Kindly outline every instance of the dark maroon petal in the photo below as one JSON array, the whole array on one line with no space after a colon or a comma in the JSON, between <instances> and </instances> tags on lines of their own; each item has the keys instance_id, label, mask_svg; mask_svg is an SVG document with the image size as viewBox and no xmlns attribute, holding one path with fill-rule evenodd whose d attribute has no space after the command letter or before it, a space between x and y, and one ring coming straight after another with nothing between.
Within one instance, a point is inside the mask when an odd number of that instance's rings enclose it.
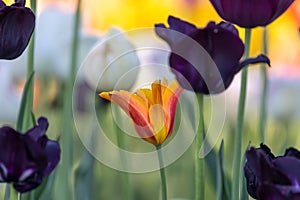
<instances>
[{"instance_id":1,"label":"dark maroon petal","mask_svg":"<svg viewBox=\"0 0 300 200\"><path fill-rule=\"evenodd\" d=\"M238 71L237 72L243 68L251 64L264 63L268 64L270 67L270 61L268 57L264 55L260 55L255 58L250 58L243 60L240 64L240 68L237 68Z\"/></svg>"},{"instance_id":2,"label":"dark maroon petal","mask_svg":"<svg viewBox=\"0 0 300 200\"><path fill-rule=\"evenodd\" d=\"M228 31L229 31L234 34L238 37L239 37L238 31L232 24L224 22L219 23L219 26L222 27L222 28L227 30Z\"/></svg>"},{"instance_id":3,"label":"dark maroon petal","mask_svg":"<svg viewBox=\"0 0 300 200\"><path fill-rule=\"evenodd\" d=\"M293 194L291 198L289 199L294 200L300 200L300 193L296 193L298 194Z\"/></svg>"},{"instance_id":4,"label":"dark maroon petal","mask_svg":"<svg viewBox=\"0 0 300 200\"><path fill-rule=\"evenodd\" d=\"M299 187L283 186L270 183L263 183L258 190L258 200L300 200L300 192Z\"/></svg>"},{"instance_id":5,"label":"dark maroon petal","mask_svg":"<svg viewBox=\"0 0 300 200\"><path fill-rule=\"evenodd\" d=\"M35 159L41 159L41 150L36 144L26 140L26 136L21 134L17 132L13 129L9 127L4 127L0 129L0 143L1 149L0 160L2 181L9 182L17 182L24 177L33 173L37 171L39 167L35 161Z\"/></svg>"},{"instance_id":6,"label":"dark maroon petal","mask_svg":"<svg viewBox=\"0 0 300 200\"><path fill-rule=\"evenodd\" d=\"M220 15L220 17L227 21L229 21L224 14L221 2L223 0L210 0L210 1L219 15Z\"/></svg>"},{"instance_id":7,"label":"dark maroon petal","mask_svg":"<svg viewBox=\"0 0 300 200\"><path fill-rule=\"evenodd\" d=\"M284 156L290 157L288 156L294 157L300 159L300 152L296 149L292 147L291 147L287 149L286 150Z\"/></svg>"},{"instance_id":8,"label":"dark maroon petal","mask_svg":"<svg viewBox=\"0 0 300 200\"><path fill-rule=\"evenodd\" d=\"M244 174L246 178L247 188L247 192L248 190L249 195L255 199L257 198L257 190L259 183L255 174L251 168L250 168L249 164L246 164L244 167Z\"/></svg>"},{"instance_id":9,"label":"dark maroon petal","mask_svg":"<svg viewBox=\"0 0 300 200\"><path fill-rule=\"evenodd\" d=\"M0 9L6 6L6 4L1 0L0 1Z\"/></svg>"},{"instance_id":10,"label":"dark maroon petal","mask_svg":"<svg viewBox=\"0 0 300 200\"><path fill-rule=\"evenodd\" d=\"M168 23L170 27L168 28L163 24L156 24L155 26L155 30L156 34L167 42L171 47L172 49L172 46L184 38L189 34L196 30L197 30L196 26L185 21L179 19L172 16L169 16L168 21Z\"/></svg>"},{"instance_id":11,"label":"dark maroon petal","mask_svg":"<svg viewBox=\"0 0 300 200\"><path fill-rule=\"evenodd\" d=\"M260 148L263 152L264 150L264 152L269 158L269 159L273 160L275 157L273 153L272 153L270 148L266 145L262 143L260 144Z\"/></svg>"},{"instance_id":12,"label":"dark maroon petal","mask_svg":"<svg viewBox=\"0 0 300 200\"><path fill-rule=\"evenodd\" d=\"M277 157L277 158L273 160L274 168L283 174L284 174L289 178L292 183L298 186L300 185L300 161L298 158L292 157Z\"/></svg>"},{"instance_id":13,"label":"dark maroon petal","mask_svg":"<svg viewBox=\"0 0 300 200\"><path fill-rule=\"evenodd\" d=\"M182 20L173 16L169 16L168 19L168 23L170 27L170 29L175 30L173 31L177 31L186 35L188 35L192 33L193 31L197 30L197 27L194 25L188 22Z\"/></svg>"},{"instance_id":14,"label":"dark maroon petal","mask_svg":"<svg viewBox=\"0 0 300 200\"><path fill-rule=\"evenodd\" d=\"M207 94L216 94L224 91L231 83L236 73L238 73L245 64L261 62L269 62L268 58L261 56L254 59L249 59L241 63L239 63L244 51L244 45L241 39L239 38L237 29L231 24L224 22L217 24L214 22L209 22L205 28L198 29L193 25L174 17L170 16L168 20L170 28L166 28L165 25L161 24L156 25L155 29L156 33L170 45L172 52L169 58L170 66L181 86L185 89L194 91L198 93Z\"/></svg>"},{"instance_id":15,"label":"dark maroon petal","mask_svg":"<svg viewBox=\"0 0 300 200\"><path fill-rule=\"evenodd\" d=\"M48 127L48 122L46 118L41 117L38 121L38 125L29 130L26 134L22 134L9 127L4 127L0 128L0 144L1 148L0 161L0 182L12 182L16 190L21 193L29 191L40 185L44 177L52 172L60 160L60 148L58 142L53 141L48 139L45 133Z\"/></svg>"},{"instance_id":16,"label":"dark maroon petal","mask_svg":"<svg viewBox=\"0 0 300 200\"><path fill-rule=\"evenodd\" d=\"M42 182L43 178L40 174L36 173L35 174L31 174L33 175L27 179L23 182L17 182L13 184L15 190L21 193L27 192L32 190L38 187Z\"/></svg>"},{"instance_id":17,"label":"dark maroon petal","mask_svg":"<svg viewBox=\"0 0 300 200\"><path fill-rule=\"evenodd\" d=\"M18 57L22 54L29 42L31 36L34 29L35 23L35 16L29 8L18 6L8 6L0 8L0 59L14 59Z\"/></svg>"},{"instance_id":18,"label":"dark maroon petal","mask_svg":"<svg viewBox=\"0 0 300 200\"><path fill-rule=\"evenodd\" d=\"M257 200L288 200L286 197L281 194L280 190L277 189L276 186L268 184L262 184L258 190L258 195Z\"/></svg>"},{"instance_id":19,"label":"dark maroon petal","mask_svg":"<svg viewBox=\"0 0 300 200\"><path fill-rule=\"evenodd\" d=\"M27 133L33 140L37 141L42 137L44 136L48 128L48 120L44 117L40 117L38 120L37 125L28 131L27 131L26 135Z\"/></svg>"},{"instance_id":20,"label":"dark maroon petal","mask_svg":"<svg viewBox=\"0 0 300 200\"><path fill-rule=\"evenodd\" d=\"M271 22L275 20L287 10L290 5L295 1L293 0L277 0L276 3L276 7L277 5L276 9L275 13L274 13L272 18L270 20Z\"/></svg>"},{"instance_id":21,"label":"dark maroon petal","mask_svg":"<svg viewBox=\"0 0 300 200\"><path fill-rule=\"evenodd\" d=\"M179 41L171 47L173 52L170 57L170 65L182 87L191 91L190 84L195 92L206 94L214 94L222 92L230 85L239 65L239 61L243 54L244 48L243 42L241 40L238 36L236 28L228 23L215 24L214 22L209 22L205 28L196 30L191 33L189 38L185 38ZM208 62L211 58L215 62L213 63ZM202 49L196 46L195 43L201 47ZM228 50L228 46L231 46L230 50Z\"/></svg>"},{"instance_id":22,"label":"dark maroon petal","mask_svg":"<svg viewBox=\"0 0 300 200\"><path fill-rule=\"evenodd\" d=\"M38 187L41 183L40 181L40 183L36 182L28 183L30 182L27 182L23 183L13 183L13 186L15 190L21 193L29 192L30 191Z\"/></svg>"},{"instance_id":23,"label":"dark maroon petal","mask_svg":"<svg viewBox=\"0 0 300 200\"><path fill-rule=\"evenodd\" d=\"M26 1L24 0L15 0L15 4L20 5L18 6L23 6L24 7L26 3Z\"/></svg>"},{"instance_id":24,"label":"dark maroon petal","mask_svg":"<svg viewBox=\"0 0 300 200\"><path fill-rule=\"evenodd\" d=\"M46 176L50 174L57 165L60 159L60 156L61 150L58 142L54 141L48 140L45 148L45 152L47 157L47 161L48 161L47 165L43 172L43 176Z\"/></svg>"},{"instance_id":25,"label":"dark maroon petal","mask_svg":"<svg viewBox=\"0 0 300 200\"><path fill-rule=\"evenodd\" d=\"M208 66L204 66L207 68L205 69L206 73L202 76L207 76L206 81L208 80L214 82L215 87L210 89L209 93L213 94L221 92L229 86L232 81L235 74L238 70L239 66L239 61L243 54L244 46L242 40L238 37L237 30L233 26L226 23L215 24L210 22L207 27L201 30L195 32L190 36L199 43L209 54L218 68L219 73L211 72L212 67ZM221 75L222 80L218 79ZM220 84L221 81L224 84Z\"/></svg>"},{"instance_id":26,"label":"dark maroon petal","mask_svg":"<svg viewBox=\"0 0 300 200\"><path fill-rule=\"evenodd\" d=\"M247 161L245 165L246 166L251 169L259 182L264 182L266 181L274 183L274 184L289 185L291 184L291 182L285 174L275 169L272 160L269 155L265 153L265 151L260 148L253 148L253 147L246 151L246 155Z\"/></svg>"},{"instance_id":27,"label":"dark maroon petal","mask_svg":"<svg viewBox=\"0 0 300 200\"><path fill-rule=\"evenodd\" d=\"M217 12L223 19L230 22L246 28L252 28L258 26L265 26L269 24L277 18L284 12L285 12L294 0L210 0Z\"/></svg>"}]
</instances>

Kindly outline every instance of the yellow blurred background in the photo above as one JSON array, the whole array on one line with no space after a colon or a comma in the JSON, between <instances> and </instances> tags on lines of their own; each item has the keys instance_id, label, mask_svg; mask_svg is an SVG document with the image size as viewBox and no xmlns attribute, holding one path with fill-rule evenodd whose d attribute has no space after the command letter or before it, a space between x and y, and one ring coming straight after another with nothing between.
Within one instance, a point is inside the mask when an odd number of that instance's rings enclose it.
<instances>
[{"instance_id":1,"label":"yellow blurred background","mask_svg":"<svg viewBox=\"0 0 300 200\"><path fill-rule=\"evenodd\" d=\"M146 0L142 1L136 0L112 0L108 1L100 0L85 0L83 4L84 27L86 31L91 31L100 33L107 31L112 25L117 26L125 30L131 30L136 28L151 27L157 23L166 23L167 17L173 15L196 24L199 28L205 26L208 21L213 20L218 22L222 20L218 15L208 0ZM300 38L299 34L300 20L300 1L295 1L289 9L269 26L269 55L271 59L273 67L280 68L291 68L293 75L295 71L300 75L298 68L300 67ZM50 5L57 5L64 9L74 10L75 5L73 0L46 0L38 4L40 10ZM257 27L253 31L251 51L253 55L261 52L261 41L262 27ZM243 30L240 30L240 37L243 37Z\"/></svg>"}]
</instances>

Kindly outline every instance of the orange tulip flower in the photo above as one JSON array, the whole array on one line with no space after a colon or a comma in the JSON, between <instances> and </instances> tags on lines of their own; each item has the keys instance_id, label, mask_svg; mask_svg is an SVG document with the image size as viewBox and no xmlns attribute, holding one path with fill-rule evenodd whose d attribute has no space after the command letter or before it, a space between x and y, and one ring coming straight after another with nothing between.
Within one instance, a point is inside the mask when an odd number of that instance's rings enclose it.
<instances>
[{"instance_id":1,"label":"orange tulip flower","mask_svg":"<svg viewBox=\"0 0 300 200\"><path fill-rule=\"evenodd\" d=\"M135 129L139 136L146 141L151 143L156 146L162 144L171 134L173 130L174 124L174 120L176 111L176 107L179 98L183 90L175 79L169 85L166 79L161 81L156 81L152 83L151 88L152 89L146 88L139 89L136 93L132 93L123 90L119 91L103 92L99 94L99 96L112 102L116 104L122 108L132 120Z\"/></svg>"}]
</instances>

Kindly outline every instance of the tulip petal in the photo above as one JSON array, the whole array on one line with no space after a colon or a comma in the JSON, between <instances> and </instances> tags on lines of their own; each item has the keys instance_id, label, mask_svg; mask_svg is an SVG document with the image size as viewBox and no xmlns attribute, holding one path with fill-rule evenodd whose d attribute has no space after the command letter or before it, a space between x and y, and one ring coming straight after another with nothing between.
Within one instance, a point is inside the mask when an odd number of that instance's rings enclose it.
<instances>
[{"instance_id":1,"label":"tulip petal","mask_svg":"<svg viewBox=\"0 0 300 200\"><path fill-rule=\"evenodd\" d=\"M172 53L170 57L170 65L174 70L174 72L182 87L190 90L190 86L186 84L186 79L194 90L196 92L200 92L204 94L209 94L220 93L230 85L239 65L239 61L243 54L244 48L242 40L238 37L236 28L226 23L215 24L214 22L211 22L204 28L193 32L190 36L193 39L205 49L213 60L217 67L220 73L214 73L217 71L211 65L203 66L202 62L195 66L199 69L197 69L186 60L194 60L195 57L199 56L199 52L191 49L190 45L184 43L189 42L184 40L178 42L173 47L176 53L178 51L183 52L184 58ZM209 81L210 91L208 91L207 83L203 80ZM228 49L229 42L232 47L229 51ZM204 57L200 60L209 59ZM221 76L222 80L219 80Z\"/></svg>"},{"instance_id":2,"label":"tulip petal","mask_svg":"<svg viewBox=\"0 0 300 200\"><path fill-rule=\"evenodd\" d=\"M277 18L283 13L284 13L294 0L210 0L210 1L216 10L219 15L225 20L238 25L245 28L253 28L257 26L265 26L269 24Z\"/></svg>"},{"instance_id":3,"label":"tulip petal","mask_svg":"<svg viewBox=\"0 0 300 200\"><path fill-rule=\"evenodd\" d=\"M283 174L284 174L289 178L291 182L300 186L300 175L299 171L300 167L300 161L298 158L292 157L277 157L279 158L274 159L273 164L274 162L275 169L276 169Z\"/></svg>"},{"instance_id":4,"label":"tulip petal","mask_svg":"<svg viewBox=\"0 0 300 200\"><path fill-rule=\"evenodd\" d=\"M174 125L174 121L176 112L176 108L179 98L183 91L183 87L182 89L177 81L178 80L173 80L168 86L165 90L164 94L163 95L163 104L164 110L166 114L166 122L167 130L169 130L168 136L172 133Z\"/></svg>"},{"instance_id":5,"label":"tulip petal","mask_svg":"<svg viewBox=\"0 0 300 200\"><path fill-rule=\"evenodd\" d=\"M1 0L0 1L0 9L6 6L6 4Z\"/></svg>"},{"instance_id":6,"label":"tulip petal","mask_svg":"<svg viewBox=\"0 0 300 200\"><path fill-rule=\"evenodd\" d=\"M300 159L300 152L296 149L292 147L291 147L287 149L286 150L284 156L290 157L294 157Z\"/></svg>"},{"instance_id":7,"label":"tulip petal","mask_svg":"<svg viewBox=\"0 0 300 200\"><path fill-rule=\"evenodd\" d=\"M38 120L38 124L34 127L28 131L27 132L27 133L33 140L38 141L39 139L40 138L44 136L48 128L49 124L48 125L48 120L46 118L42 117L41 116Z\"/></svg>"},{"instance_id":8,"label":"tulip petal","mask_svg":"<svg viewBox=\"0 0 300 200\"><path fill-rule=\"evenodd\" d=\"M259 188L258 193L258 200L287 200L280 192L277 188L272 185L266 184L264 184Z\"/></svg>"},{"instance_id":9,"label":"tulip petal","mask_svg":"<svg viewBox=\"0 0 300 200\"><path fill-rule=\"evenodd\" d=\"M45 152L47 157L47 162L48 160L47 166L43 172L43 176L46 176L50 174L54 169L57 165L59 163L61 150L58 142L50 140L47 140L45 148Z\"/></svg>"},{"instance_id":10,"label":"tulip petal","mask_svg":"<svg viewBox=\"0 0 300 200\"><path fill-rule=\"evenodd\" d=\"M190 34L194 31L197 30L196 26L195 26L192 24L175 17L171 16L169 16L168 19L168 23L170 27L168 28L163 24L156 24L155 26L155 30L156 34L167 42L171 47L179 41L186 37L186 35Z\"/></svg>"},{"instance_id":11,"label":"tulip petal","mask_svg":"<svg viewBox=\"0 0 300 200\"><path fill-rule=\"evenodd\" d=\"M139 98L139 96L126 91L121 90L121 91L106 92L102 92L99 96L113 102L114 103L121 107L132 119L136 125L144 127L149 125L148 112L148 108L146 104L140 96Z\"/></svg>"},{"instance_id":12,"label":"tulip petal","mask_svg":"<svg viewBox=\"0 0 300 200\"><path fill-rule=\"evenodd\" d=\"M154 135L153 135L155 139L157 144L155 145L161 144L164 142L168 135L167 128L166 130L165 123L165 115L163 107L162 108L161 104L156 104L152 106L151 106L149 110L149 116L151 127L152 125Z\"/></svg>"},{"instance_id":13,"label":"tulip petal","mask_svg":"<svg viewBox=\"0 0 300 200\"><path fill-rule=\"evenodd\" d=\"M137 90L136 94L142 98L148 107L149 109L150 105L153 105L154 104L153 99L152 93L151 89L143 88L138 90Z\"/></svg>"},{"instance_id":14,"label":"tulip petal","mask_svg":"<svg viewBox=\"0 0 300 200\"><path fill-rule=\"evenodd\" d=\"M0 9L0 59L14 59L18 57L22 54L29 42L31 36L34 29L35 23L35 17L31 10L28 8L20 6L7 6Z\"/></svg>"},{"instance_id":15,"label":"tulip petal","mask_svg":"<svg viewBox=\"0 0 300 200\"><path fill-rule=\"evenodd\" d=\"M265 63L269 66L270 66L270 61L268 57L262 54L260 55L255 58L249 58L244 60L240 63L240 67L236 69L237 71L235 72L237 72L243 68L244 67L250 64Z\"/></svg>"},{"instance_id":16,"label":"tulip petal","mask_svg":"<svg viewBox=\"0 0 300 200\"><path fill-rule=\"evenodd\" d=\"M294 1L295 0L277 0L276 11L273 15L273 16L270 20L270 21L274 21L275 20L286 11L289 7Z\"/></svg>"}]
</instances>

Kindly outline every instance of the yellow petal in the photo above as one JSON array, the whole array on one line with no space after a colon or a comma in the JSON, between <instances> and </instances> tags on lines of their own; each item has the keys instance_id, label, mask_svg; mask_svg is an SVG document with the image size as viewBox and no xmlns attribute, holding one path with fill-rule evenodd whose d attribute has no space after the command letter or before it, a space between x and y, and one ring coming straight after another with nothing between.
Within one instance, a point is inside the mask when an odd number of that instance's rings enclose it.
<instances>
[{"instance_id":1,"label":"yellow petal","mask_svg":"<svg viewBox=\"0 0 300 200\"><path fill-rule=\"evenodd\" d=\"M159 81L155 81L154 84L153 82L151 86L152 88L153 104L158 104L162 105L162 94L161 85Z\"/></svg>"},{"instance_id":2,"label":"yellow petal","mask_svg":"<svg viewBox=\"0 0 300 200\"><path fill-rule=\"evenodd\" d=\"M154 132L154 136L158 144L160 144L164 142L167 136L167 131L165 125L165 114L162 105L156 104L152 106L151 106L149 110L149 117L150 123L152 127Z\"/></svg>"},{"instance_id":3,"label":"yellow petal","mask_svg":"<svg viewBox=\"0 0 300 200\"><path fill-rule=\"evenodd\" d=\"M144 88L142 89L140 89L135 93L139 96L146 102L147 102L148 107L150 107L150 105L153 105L153 101L152 92L150 89Z\"/></svg>"}]
</instances>

